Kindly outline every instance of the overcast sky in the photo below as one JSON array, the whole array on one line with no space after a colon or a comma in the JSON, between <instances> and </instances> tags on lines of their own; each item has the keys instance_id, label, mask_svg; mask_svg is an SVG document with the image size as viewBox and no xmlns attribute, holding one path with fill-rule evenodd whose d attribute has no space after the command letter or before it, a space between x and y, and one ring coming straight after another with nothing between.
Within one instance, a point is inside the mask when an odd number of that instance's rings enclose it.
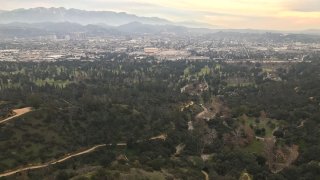
<instances>
[{"instance_id":1,"label":"overcast sky","mask_svg":"<svg viewBox=\"0 0 320 180\"><path fill-rule=\"evenodd\" d=\"M87 10L110 10L120 12L126 12L135 14L141 16L155 16L165 18L174 21L196 21L215 25L226 28L243 28L266 29L291 30L320 28L320 0L0 0L0 9L4 10L8 10L20 8L45 7L58 7L75 8Z\"/></svg>"}]
</instances>

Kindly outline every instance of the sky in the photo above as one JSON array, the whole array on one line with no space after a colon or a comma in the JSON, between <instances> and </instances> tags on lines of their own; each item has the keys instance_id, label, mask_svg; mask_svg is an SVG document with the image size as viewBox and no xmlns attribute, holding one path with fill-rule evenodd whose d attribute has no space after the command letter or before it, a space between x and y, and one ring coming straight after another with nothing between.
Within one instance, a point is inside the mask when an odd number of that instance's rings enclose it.
<instances>
[{"instance_id":1,"label":"sky","mask_svg":"<svg viewBox=\"0 0 320 180\"><path fill-rule=\"evenodd\" d=\"M320 29L320 0L0 0L0 9L5 10L10 10L20 8L47 7L57 7L74 8L86 10L108 10L120 12L125 12L148 17L154 16L164 18L177 22L192 22L194 21L204 23L223 28L245 29L248 28L252 29L287 30Z\"/></svg>"}]
</instances>

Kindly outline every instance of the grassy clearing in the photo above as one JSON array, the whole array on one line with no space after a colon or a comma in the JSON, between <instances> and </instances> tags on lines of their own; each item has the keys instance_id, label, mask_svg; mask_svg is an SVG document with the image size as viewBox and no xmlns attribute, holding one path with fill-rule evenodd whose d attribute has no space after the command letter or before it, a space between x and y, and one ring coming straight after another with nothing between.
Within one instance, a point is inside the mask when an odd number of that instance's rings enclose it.
<instances>
[{"instance_id":1,"label":"grassy clearing","mask_svg":"<svg viewBox=\"0 0 320 180\"><path fill-rule=\"evenodd\" d=\"M254 140L251 144L246 147L245 148L244 150L252 153L263 154L264 150L264 145L262 141L258 140Z\"/></svg>"},{"instance_id":2,"label":"grassy clearing","mask_svg":"<svg viewBox=\"0 0 320 180\"><path fill-rule=\"evenodd\" d=\"M230 87L242 87L253 86L256 84L252 82L247 82L245 83L227 83L227 86Z\"/></svg>"},{"instance_id":3,"label":"grassy clearing","mask_svg":"<svg viewBox=\"0 0 320 180\"><path fill-rule=\"evenodd\" d=\"M71 83L72 82L68 80L62 81L64 80L56 80L48 78L44 79L37 79L34 83L38 86L42 87L46 85L47 84L61 88L65 88L67 85Z\"/></svg>"},{"instance_id":4,"label":"grassy clearing","mask_svg":"<svg viewBox=\"0 0 320 180\"><path fill-rule=\"evenodd\" d=\"M115 170L109 170L103 171L108 175L110 175L116 177L120 180L128 180L126 179L135 180L149 179L156 180L166 180L166 176L163 172L157 171L155 171L149 172L142 169L132 168L131 169L127 171ZM78 179L82 177L84 178L91 179L94 177L97 172L98 171L92 171L94 172L89 172L81 176L76 177L71 179Z\"/></svg>"},{"instance_id":5,"label":"grassy clearing","mask_svg":"<svg viewBox=\"0 0 320 180\"><path fill-rule=\"evenodd\" d=\"M247 118L245 124L246 122L246 125L254 128L255 129L265 129L265 136L262 137L272 137L272 133L276 128L279 124L278 120L266 118L260 118L257 120L254 118Z\"/></svg>"},{"instance_id":6,"label":"grassy clearing","mask_svg":"<svg viewBox=\"0 0 320 180\"><path fill-rule=\"evenodd\" d=\"M200 76L204 76L209 74L210 73L210 69L207 65L203 68L202 68L198 74L198 78Z\"/></svg>"},{"instance_id":7,"label":"grassy clearing","mask_svg":"<svg viewBox=\"0 0 320 180\"><path fill-rule=\"evenodd\" d=\"M184 74L183 76L185 80L190 80L192 78L197 78L207 75L209 75L212 69L213 68L211 68L207 65L204 66L200 71L196 72L195 72L194 68L196 68L192 65L184 69Z\"/></svg>"},{"instance_id":8,"label":"grassy clearing","mask_svg":"<svg viewBox=\"0 0 320 180\"><path fill-rule=\"evenodd\" d=\"M268 138L273 136L273 132L279 125L279 121L274 119L266 118L256 118L244 116L243 115L240 119L242 123L244 123L245 126L253 128L254 132L255 130L255 135L264 138ZM263 154L264 152L264 145L263 141L255 139L252 143L244 148L244 150L252 153ZM256 133L259 131L261 132L262 129L264 129L264 133L258 134Z\"/></svg>"},{"instance_id":9,"label":"grassy clearing","mask_svg":"<svg viewBox=\"0 0 320 180\"><path fill-rule=\"evenodd\" d=\"M1 101L0 99L0 106L3 105L9 104L11 102L5 101Z\"/></svg>"},{"instance_id":10,"label":"grassy clearing","mask_svg":"<svg viewBox=\"0 0 320 180\"><path fill-rule=\"evenodd\" d=\"M1 85L0 88L0 90L5 89L17 89L21 88L21 84L19 83L13 83L9 82L9 83Z\"/></svg>"},{"instance_id":11,"label":"grassy clearing","mask_svg":"<svg viewBox=\"0 0 320 180\"><path fill-rule=\"evenodd\" d=\"M263 68L263 70L262 68L263 72L269 72L267 73L274 72L274 70L270 68Z\"/></svg>"},{"instance_id":12,"label":"grassy clearing","mask_svg":"<svg viewBox=\"0 0 320 180\"><path fill-rule=\"evenodd\" d=\"M146 170L132 168L128 173L120 173L120 178L118 179L145 179L160 180L164 180L166 179L165 175L161 172L156 171L150 172L144 171Z\"/></svg>"},{"instance_id":13,"label":"grassy clearing","mask_svg":"<svg viewBox=\"0 0 320 180\"><path fill-rule=\"evenodd\" d=\"M25 75L26 73L26 69L25 68L21 68L23 69L9 72L0 72L0 75L4 75L7 76L20 74Z\"/></svg>"}]
</instances>

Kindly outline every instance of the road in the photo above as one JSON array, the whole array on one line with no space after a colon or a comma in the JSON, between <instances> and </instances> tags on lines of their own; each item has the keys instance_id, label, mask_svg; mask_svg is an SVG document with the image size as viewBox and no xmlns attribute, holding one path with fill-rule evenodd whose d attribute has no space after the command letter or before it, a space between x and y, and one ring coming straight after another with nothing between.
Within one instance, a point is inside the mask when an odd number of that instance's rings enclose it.
<instances>
[{"instance_id":1,"label":"road","mask_svg":"<svg viewBox=\"0 0 320 180\"><path fill-rule=\"evenodd\" d=\"M0 125L1 124L5 123L15 118L23 115L27 113L32 111L32 108L30 107L25 107L27 108L16 109L12 111L16 114L15 115L0 121Z\"/></svg>"}]
</instances>

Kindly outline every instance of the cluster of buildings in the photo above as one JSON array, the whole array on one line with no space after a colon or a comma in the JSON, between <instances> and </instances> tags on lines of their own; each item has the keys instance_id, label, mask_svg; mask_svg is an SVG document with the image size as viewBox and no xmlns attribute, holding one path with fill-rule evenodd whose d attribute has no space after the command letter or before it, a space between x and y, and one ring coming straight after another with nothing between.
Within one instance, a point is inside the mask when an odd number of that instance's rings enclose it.
<instances>
[{"instance_id":1,"label":"cluster of buildings","mask_svg":"<svg viewBox=\"0 0 320 180\"><path fill-rule=\"evenodd\" d=\"M46 61L69 60L93 60L103 57L102 54L107 53L119 53L126 54L133 59L147 59L151 57L158 60L169 60L173 61L180 60L198 61L203 60L213 60L230 62L230 63L241 60L256 62L270 61L307 61L310 55L320 54L320 42L275 41L275 39L243 37L229 36L225 34L203 35L195 35L191 36L185 35L174 35L172 34L164 36L160 35L137 35L127 36L123 35L104 37L89 37L84 33L74 33L62 38L58 38L54 35L49 37L27 38L7 40L0 40L0 61Z\"/></svg>"}]
</instances>

